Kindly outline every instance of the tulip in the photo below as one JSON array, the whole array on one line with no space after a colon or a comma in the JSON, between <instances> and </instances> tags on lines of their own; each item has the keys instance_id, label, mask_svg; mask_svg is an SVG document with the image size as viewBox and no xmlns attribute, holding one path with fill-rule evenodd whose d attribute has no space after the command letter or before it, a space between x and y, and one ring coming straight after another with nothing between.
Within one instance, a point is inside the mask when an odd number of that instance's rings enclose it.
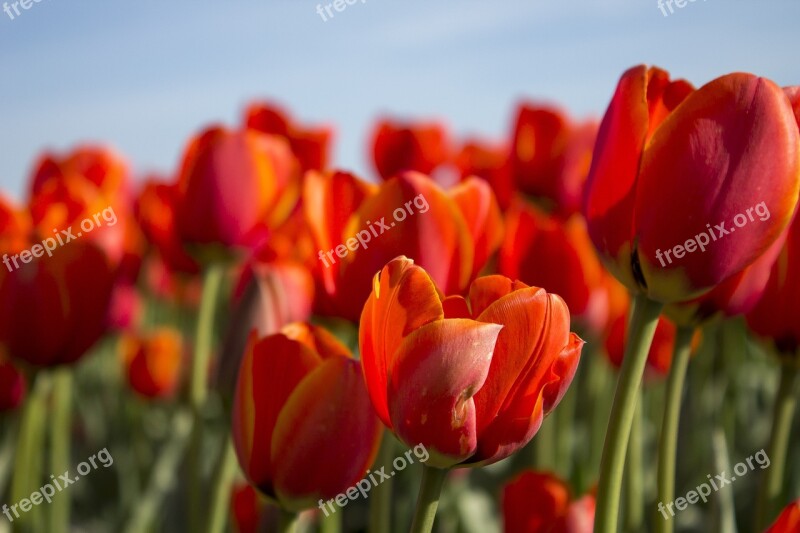
<instances>
[{"instance_id":1,"label":"tulip","mask_svg":"<svg viewBox=\"0 0 800 533\"><path fill-rule=\"evenodd\" d=\"M639 65L624 73L601 126L587 185L585 211L592 240L613 274L632 290L660 302L684 301L699 295L750 265L777 239L790 220L797 202L800 167L798 129L786 96L773 82L748 74L732 74L716 79L696 91L685 81L670 81L665 71ZM717 229L713 240L704 251L697 250L662 266L657 254L669 251L721 222L729 234ZM733 229L733 217L762 202L771 216ZM763 161L771 161L766 173Z\"/></svg>"},{"instance_id":2,"label":"tulip","mask_svg":"<svg viewBox=\"0 0 800 533\"><path fill-rule=\"evenodd\" d=\"M232 520L238 533L259 533L260 527L267 512L266 506L261 503L257 492L253 487L247 484L242 484L235 487L232 492L231 501L231 514Z\"/></svg>"},{"instance_id":3,"label":"tulip","mask_svg":"<svg viewBox=\"0 0 800 533\"><path fill-rule=\"evenodd\" d=\"M234 131L215 126L206 130L192 140L185 151L178 181L176 223L178 232L184 242L199 245L252 248L265 238L269 229L278 225L287 218L296 202L299 189L299 166L285 139L260 133L254 130Z\"/></svg>"},{"instance_id":4,"label":"tulip","mask_svg":"<svg viewBox=\"0 0 800 533\"><path fill-rule=\"evenodd\" d=\"M637 295L628 351L619 381L604 451L598 493L597 531L601 533L615 531L623 463L639 384L662 303L682 302L695 298L751 265L779 238L794 212L800 186L800 136L787 98L773 82L742 72L723 76L696 90L686 81L670 81L667 72L639 65L624 73L600 127L585 192L584 211L593 243L610 272ZM734 216L743 217L749 208L750 222L734 227ZM761 221L751 216L757 204ZM766 173L763 161L771 162Z\"/></svg>"},{"instance_id":5,"label":"tulip","mask_svg":"<svg viewBox=\"0 0 800 533\"><path fill-rule=\"evenodd\" d=\"M284 327L283 332L260 339L252 335L240 369L233 408L233 435L236 452L242 469L250 483L285 510L295 512L321 505L361 480L376 456L381 434L380 424L371 407L358 362L331 334L318 327L299 323Z\"/></svg>"},{"instance_id":6,"label":"tulip","mask_svg":"<svg viewBox=\"0 0 800 533\"><path fill-rule=\"evenodd\" d=\"M179 332L171 328L163 327L143 335L129 335L123 338L122 348L128 383L134 391L146 398L167 398L174 394L180 381L183 359L183 341Z\"/></svg>"},{"instance_id":7,"label":"tulip","mask_svg":"<svg viewBox=\"0 0 800 533\"><path fill-rule=\"evenodd\" d=\"M574 502L571 498L569 487L553 474L533 471L524 471L505 486L502 493L502 506L504 522L504 532L509 533L591 533L595 509L594 497L590 494Z\"/></svg>"},{"instance_id":8,"label":"tulip","mask_svg":"<svg viewBox=\"0 0 800 533\"><path fill-rule=\"evenodd\" d=\"M505 210L509 207L514 195L514 185L511 179L508 150L504 145L493 145L477 140L469 140L464 143L455 158L455 165L459 171L461 181L474 175L488 182L491 186L501 208Z\"/></svg>"},{"instance_id":9,"label":"tulip","mask_svg":"<svg viewBox=\"0 0 800 533\"><path fill-rule=\"evenodd\" d=\"M429 454L412 531L430 531L446 469L456 466L481 466L491 464L516 452L533 438L545 417L560 402L574 376L584 342L569 330L569 312L561 297L501 276L488 276L477 279L470 287L468 299L460 296L442 297L430 274L403 256L391 260L373 280L373 289L362 313L359 338L365 379L374 408L385 425L407 446L424 445Z\"/></svg>"},{"instance_id":10,"label":"tulip","mask_svg":"<svg viewBox=\"0 0 800 533\"><path fill-rule=\"evenodd\" d=\"M572 215L565 221L547 214L517 199L506 214L507 227L504 240L499 254L499 273L513 279L518 279L526 284L548 288L564 299L574 318L593 331L600 331L607 320L608 308L608 296L604 284L605 272L595 254L583 220L579 215Z\"/></svg>"},{"instance_id":11,"label":"tulip","mask_svg":"<svg viewBox=\"0 0 800 533\"><path fill-rule=\"evenodd\" d=\"M375 168L380 178L387 180L407 171L415 171L425 174L430 174L449 159L449 140L446 128L441 124L434 122L405 123L389 119L383 119L376 124L371 137L372 155Z\"/></svg>"},{"instance_id":12,"label":"tulip","mask_svg":"<svg viewBox=\"0 0 800 533\"><path fill-rule=\"evenodd\" d=\"M519 106L513 129L509 167L512 180L519 191L536 197L557 213L566 216L579 211L585 182L590 166L597 129L596 122L575 123L562 111L556 108L525 103Z\"/></svg>"},{"instance_id":13,"label":"tulip","mask_svg":"<svg viewBox=\"0 0 800 533\"><path fill-rule=\"evenodd\" d=\"M653 340L648 353L647 366L653 377L664 377L669 373L674 349L677 329L674 323L660 316ZM606 351L610 361L616 368L620 368L623 360L624 347L628 324L626 315L620 315L611 322L605 342Z\"/></svg>"},{"instance_id":14,"label":"tulip","mask_svg":"<svg viewBox=\"0 0 800 533\"><path fill-rule=\"evenodd\" d=\"M14 366L12 362L8 360L0 353L0 415L6 412L14 410L21 405L25 397L27 387L25 378L21 371Z\"/></svg>"},{"instance_id":15,"label":"tulip","mask_svg":"<svg viewBox=\"0 0 800 533\"><path fill-rule=\"evenodd\" d=\"M800 530L800 498L787 506L776 520L764 533L794 533Z\"/></svg>"},{"instance_id":16,"label":"tulip","mask_svg":"<svg viewBox=\"0 0 800 533\"><path fill-rule=\"evenodd\" d=\"M306 127L296 124L283 109L273 104L267 103L253 103L245 111L245 127L267 134L280 136L286 139L299 162L303 173L309 170L325 170L329 163L333 133L329 127Z\"/></svg>"},{"instance_id":17,"label":"tulip","mask_svg":"<svg viewBox=\"0 0 800 533\"><path fill-rule=\"evenodd\" d=\"M339 173L324 175L309 172L305 185L303 205L308 223L319 251L316 273L322 298L320 313L357 321L371 288L369 279L388 262L399 255L407 255L426 269L446 294L461 293L499 245L502 229L502 222L496 202L489 186L477 177L466 181L446 192L423 174L407 173L383 183L379 188L366 184L349 174Z\"/></svg>"}]
</instances>

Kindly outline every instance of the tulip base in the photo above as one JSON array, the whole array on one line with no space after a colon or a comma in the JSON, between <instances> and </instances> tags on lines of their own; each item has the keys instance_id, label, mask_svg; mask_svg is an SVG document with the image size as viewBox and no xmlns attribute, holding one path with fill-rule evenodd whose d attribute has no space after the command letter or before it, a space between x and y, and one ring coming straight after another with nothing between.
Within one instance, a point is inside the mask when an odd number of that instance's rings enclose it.
<instances>
[{"instance_id":1,"label":"tulip base","mask_svg":"<svg viewBox=\"0 0 800 533\"><path fill-rule=\"evenodd\" d=\"M414 518L411 529L411 533L431 533L438 508L442 488L448 472L447 470L424 466L421 486Z\"/></svg>"},{"instance_id":2,"label":"tulip base","mask_svg":"<svg viewBox=\"0 0 800 533\"><path fill-rule=\"evenodd\" d=\"M627 448L647 358L663 304L651 300L639 293L634 300L623 363L618 381L602 455L600 476L597 497L597 513L595 519L595 533L616 533L619 511L620 496Z\"/></svg>"}]
</instances>

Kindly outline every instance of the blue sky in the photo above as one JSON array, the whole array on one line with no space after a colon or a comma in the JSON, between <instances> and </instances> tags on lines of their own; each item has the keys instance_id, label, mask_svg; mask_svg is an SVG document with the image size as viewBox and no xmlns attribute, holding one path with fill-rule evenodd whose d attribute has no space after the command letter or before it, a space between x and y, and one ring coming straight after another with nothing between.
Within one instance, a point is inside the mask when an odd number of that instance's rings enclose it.
<instances>
[{"instance_id":1,"label":"blue sky","mask_svg":"<svg viewBox=\"0 0 800 533\"><path fill-rule=\"evenodd\" d=\"M730 71L752 71L784 85L800 84L800 63L798 59L800 4L797 0L696 0L665 18L653 0L368 0L351 5L325 23L316 12L317 0L209 1L205 0L129 1L42 0L13 20L0 11L0 188L12 197L21 197L34 158L43 149L65 150L82 141L106 141L127 156L138 176L149 171L173 172L188 137L209 122L238 123L245 103L257 97L283 102L302 120L336 125L336 165L370 175L365 143L373 119L381 114L444 118L456 133L499 137L508 130L514 104L523 98L559 103L578 116L601 116L621 72L639 62L655 64L699 84Z\"/></svg>"}]
</instances>

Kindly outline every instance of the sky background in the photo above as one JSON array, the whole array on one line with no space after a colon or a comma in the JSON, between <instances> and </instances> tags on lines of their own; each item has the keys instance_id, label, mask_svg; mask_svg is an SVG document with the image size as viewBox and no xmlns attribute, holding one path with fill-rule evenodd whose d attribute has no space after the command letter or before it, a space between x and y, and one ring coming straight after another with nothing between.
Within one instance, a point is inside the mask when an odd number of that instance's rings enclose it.
<instances>
[{"instance_id":1,"label":"sky background","mask_svg":"<svg viewBox=\"0 0 800 533\"><path fill-rule=\"evenodd\" d=\"M154 1L42 0L13 20L0 11L0 189L13 198L21 198L34 160L43 149L65 151L84 141L109 143L128 158L137 177L152 171L172 175L188 138L210 122L238 125L246 102L267 98L284 104L302 121L336 126L335 165L372 176L365 145L374 119L380 115L444 119L455 134L500 138L510 130L514 106L521 99L557 103L577 117L602 116L621 72L638 63L656 64L699 85L730 71L751 71L785 85L800 84L799 0L697 0L665 18L653 0L368 0L351 5L326 22L316 13L317 0Z\"/></svg>"}]
</instances>

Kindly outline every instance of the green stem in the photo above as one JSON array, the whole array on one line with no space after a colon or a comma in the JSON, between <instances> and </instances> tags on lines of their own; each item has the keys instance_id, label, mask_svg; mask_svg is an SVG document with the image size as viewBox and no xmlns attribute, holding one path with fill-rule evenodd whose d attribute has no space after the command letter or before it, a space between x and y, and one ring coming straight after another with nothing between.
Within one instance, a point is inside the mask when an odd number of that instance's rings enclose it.
<instances>
[{"instance_id":1,"label":"green stem","mask_svg":"<svg viewBox=\"0 0 800 533\"><path fill-rule=\"evenodd\" d=\"M800 367L790 362L783 362L781 367L780 382L775 402L772 428L770 437L768 457L771 463L766 472L759 495L757 516L758 520L758 530L764 529L776 508L783 490L788 446L797 400L794 389L800 375Z\"/></svg>"},{"instance_id":2,"label":"green stem","mask_svg":"<svg viewBox=\"0 0 800 533\"><path fill-rule=\"evenodd\" d=\"M124 531L128 533L145 533L154 529L152 523L158 511L159 507L163 504L167 494L175 484L178 476L177 471L190 434L193 423L193 415L187 410L183 409L176 413L171 423L172 433L170 439L163 447L161 453L153 466L147 490L144 496L132 512L131 517Z\"/></svg>"},{"instance_id":3,"label":"green stem","mask_svg":"<svg viewBox=\"0 0 800 533\"><path fill-rule=\"evenodd\" d=\"M51 453L50 457L52 472L57 476L70 470L70 454L73 376L70 368L61 368L54 372L53 411L51 434ZM71 501L68 490L54 498L50 508L50 532L55 533L65 533L69 530Z\"/></svg>"},{"instance_id":4,"label":"green stem","mask_svg":"<svg viewBox=\"0 0 800 533\"><path fill-rule=\"evenodd\" d=\"M597 497L597 513L595 519L595 533L616 533L618 518L621 487L628 442L641 382L662 304L649 300L646 296L638 294L634 300L628 331L628 337L622 366L616 389L603 451Z\"/></svg>"},{"instance_id":5,"label":"green stem","mask_svg":"<svg viewBox=\"0 0 800 533\"><path fill-rule=\"evenodd\" d=\"M418 499L414 519L411 528L411 533L431 533L438 508L442 488L448 472L448 470L435 468L427 466L423 466L423 474L421 483L421 487Z\"/></svg>"},{"instance_id":6,"label":"green stem","mask_svg":"<svg viewBox=\"0 0 800 533\"><path fill-rule=\"evenodd\" d=\"M280 512L278 526L278 533L296 533L299 519L299 514L285 510L280 507Z\"/></svg>"},{"instance_id":7,"label":"green stem","mask_svg":"<svg viewBox=\"0 0 800 533\"><path fill-rule=\"evenodd\" d=\"M342 533L342 520L343 514L340 512L338 512L322 518L320 524L320 533ZM380 530L375 530L371 529L368 531L382 531Z\"/></svg>"},{"instance_id":8,"label":"green stem","mask_svg":"<svg viewBox=\"0 0 800 533\"><path fill-rule=\"evenodd\" d=\"M636 532L641 531L644 519L643 451L643 406L641 401L638 401L635 410L628 448L627 462L625 467L626 481L626 495L625 532Z\"/></svg>"},{"instance_id":9,"label":"green stem","mask_svg":"<svg viewBox=\"0 0 800 533\"><path fill-rule=\"evenodd\" d=\"M391 505L393 485L391 477L373 489L370 495L369 531L391 532ZM383 434L382 442L374 470L386 466L391 469L391 462L393 459L393 453L395 449L395 442L391 434L387 430Z\"/></svg>"},{"instance_id":10,"label":"green stem","mask_svg":"<svg viewBox=\"0 0 800 533\"><path fill-rule=\"evenodd\" d=\"M213 490L211 503L209 511L209 517L207 521L209 533L220 533L224 531L227 517L233 483L238 469L237 459L232 439L229 435L225 441L221 455L215 470L211 485Z\"/></svg>"},{"instance_id":11,"label":"green stem","mask_svg":"<svg viewBox=\"0 0 800 533\"><path fill-rule=\"evenodd\" d=\"M17 503L25 499L29 499L34 490L38 490L41 485L42 471L42 459L40 455L44 449L46 412L47 399L51 386L51 377L43 372L36 376L32 391L25 402L19 428L13 478L12 476L11 501ZM19 519L15 520L15 527L22 531L40 531L42 526L40 514L36 506L29 512L21 515Z\"/></svg>"},{"instance_id":12,"label":"green stem","mask_svg":"<svg viewBox=\"0 0 800 533\"><path fill-rule=\"evenodd\" d=\"M188 396L188 400L193 414L194 420L187 460L188 476L188 512L191 532L201 530L200 518L205 508L203 500L203 452L204 428L203 414L208 392L208 379L214 336L214 312L222 284L224 269L220 266L210 265L204 275L202 294L195 338L195 352L192 360Z\"/></svg>"},{"instance_id":13,"label":"green stem","mask_svg":"<svg viewBox=\"0 0 800 533\"><path fill-rule=\"evenodd\" d=\"M681 399L691 351L691 342L694 331L692 327L679 327L675 338L674 351L667 386L659 445L658 456L658 501L666 505L675 499L675 476L679 421L681 406ZM672 533L674 529L674 520L664 520L659 517L656 521L656 532L661 533Z\"/></svg>"}]
</instances>

